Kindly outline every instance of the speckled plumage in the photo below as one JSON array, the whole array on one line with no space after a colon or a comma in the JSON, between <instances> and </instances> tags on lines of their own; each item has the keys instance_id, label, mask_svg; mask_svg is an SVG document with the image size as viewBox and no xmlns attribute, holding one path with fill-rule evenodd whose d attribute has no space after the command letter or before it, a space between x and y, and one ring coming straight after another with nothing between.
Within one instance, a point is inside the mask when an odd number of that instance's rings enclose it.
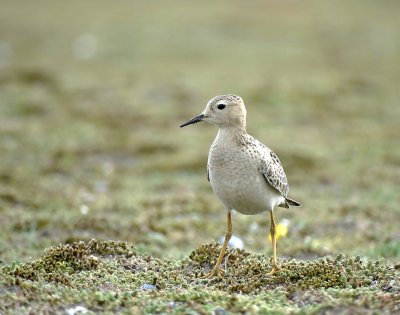
<instances>
[{"instance_id":1,"label":"speckled plumage","mask_svg":"<svg viewBox=\"0 0 400 315\"><path fill-rule=\"evenodd\" d=\"M213 270L205 278L209 278L222 273L220 268L229 240L232 235L232 228L231 209L244 214L255 214L270 211L271 221L270 229L273 251L273 268L271 273L278 269L276 251L276 224L273 211L275 207L279 206L288 208L292 206L301 206L298 202L288 198L289 185L282 166L278 157L273 151L246 132L246 110L243 100L238 96L229 94L216 96L209 101L204 111L199 115L180 126L182 127L204 121L214 124L219 128L218 133L210 148L207 166L207 177L215 193L224 205L227 211L227 229L220 255Z\"/></svg>"},{"instance_id":2,"label":"speckled plumage","mask_svg":"<svg viewBox=\"0 0 400 315\"><path fill-rule=\"evenodd\" d=\"M289 187L287 181L283 168L277 157L271 150L249 134L240 132L236 134L229 133L220 130L210 149L207 167L209 180L214 191L217 196L224 204L227 209L233 209L244 214L255 214L270 210L279 205L287 207L286 199Z\"/></svg>"},{"instance_id":3,"label":"speckled plumage","mask_svg":"<svg viewBox=\"0 0 400 315\"><path fill-rule=\"evenodd\" d=\"M243 119L233 126L221 126L217 135L210 149L207 167L207 176L215 193L228 209L232 209L245 214L253 214L271 210L276 206L280 206L288 208L291 200L287 198L289 187L287 179L280 160L272 150L247 133L245 128L246 120L246 110L240 97L230 94L217 96L211 99L207 106L212 113L212 107L221 102L242 103Z\"/></svg>"}]
</instances>

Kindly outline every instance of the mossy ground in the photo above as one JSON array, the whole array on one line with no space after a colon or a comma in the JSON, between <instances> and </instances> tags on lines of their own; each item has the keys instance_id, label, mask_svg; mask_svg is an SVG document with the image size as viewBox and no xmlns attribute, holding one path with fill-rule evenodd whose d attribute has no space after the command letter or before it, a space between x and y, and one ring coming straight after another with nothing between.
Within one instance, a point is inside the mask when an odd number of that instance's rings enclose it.
<instances>
[{"instance_id":1,"label":"mossy ground","mask_svg":"<svg viewBox=\"0 0 400 315\"><path fill-rule=\"evenodd\" d=\"M101 242L93 240L87 243L82 242L56 246L49 249L38 259L24 264L7 266L3 269L4 277L1 282L3 309L40 312L64 311L77 306L83 306L91 311L161 313L177 313L191 311L196 313L225 312L253 313L264 312L299 312L316 313L346 308L366 312L392 312L399 311L400 295L400 269L377 262L363 262L360 257L347 258L342 255L333 258L326 257L311 261L286 260L281 262L281 270L273 275L269 275L271 268L269 260L265 255L249 253L243 250L230 250L225 257L226 271L225 276L207 280L201 279L201 275L212 268L220 249L218 244L212 243L202 245L191 253L188 258L180 260L154 258L147 254L141 254L135 247L130 247L124 242ZM32 299L40 305L32 307Z\"/></svg>"},{"instance_id":2,"label":"mossy ground","mask_svg":"<svg viewBox=\"0 0 400 315\"><path fill-rule=\"evenodd\" d=\"M400 74L399 3L392 1L315 2L212 2L186 3L171 1L167 9L161 3L142 1L112 5L108 2L77 1L61 3L2 1L0 19L0 313L61 312L80 304L93 311L157 313L166 311L201 313L219 312L334 313L396 312L399 298L398 271L400 256L400 194L399 88ZM271 249L267 236L269 220L267 215L249 216L233 215L234 233L244 241L246 251L232 251L227 259L227 277L208 282L199 280L196 275L206 271L217 254L217 246L209 243L224 235L225 216L205 177L207 151L216 131L213 126L200 124L180 131L178 125L201 111L210 97L227 92L239 94L245 99L248 111L248 131L275 150L284 165L291 187L291 197L304 203L301 209L276 211L278 222L284 218L290 222L288 235L278 241L278 253L287 269L272 277L267 277ZM77 59L73 53L83 33L96 40L97 47L90 59ZM132 245L104 240L123 240Z\"/></svg>"}]
</instances>

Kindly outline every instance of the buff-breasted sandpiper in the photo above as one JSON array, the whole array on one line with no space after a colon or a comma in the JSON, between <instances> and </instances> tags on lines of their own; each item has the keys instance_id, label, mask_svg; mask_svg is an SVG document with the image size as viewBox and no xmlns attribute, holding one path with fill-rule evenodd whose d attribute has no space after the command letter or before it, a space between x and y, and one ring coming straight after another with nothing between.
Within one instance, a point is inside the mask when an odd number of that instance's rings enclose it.
<instances>
[{"instance_id":1,"label":"buff-breasted sandpiper","mask_svg":"<svg viewBox=\"0 0 400 315\"><path fill-rule=\"evenodd\" d=\"M232 225L231 214L232 210L248 215L269 211L271 220L270 229L273 250L272 265L272 274L278 269L276 251L276 224L274 216L274 207L280 207L301 206L299 202L288 198L289 185L283 168L276 154L266 146L246 132L246 109L242 98L232 94L216 96L210 100L201 114L181 125L183 127L203 121L214 124L219 128L218 133L210 148L207 165L207 176L214 192L224 205L227 212L227 230L219 257L214 268L205 278L210 278L223 272L221 265L228 243L232 235Z\"/></svg>"}]
</instances>

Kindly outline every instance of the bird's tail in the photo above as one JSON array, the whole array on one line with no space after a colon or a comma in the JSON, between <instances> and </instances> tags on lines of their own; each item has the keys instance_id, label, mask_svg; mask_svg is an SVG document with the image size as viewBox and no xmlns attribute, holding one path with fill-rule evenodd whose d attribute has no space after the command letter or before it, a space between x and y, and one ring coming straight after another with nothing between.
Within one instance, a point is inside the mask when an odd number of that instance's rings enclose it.
<instances>
[{"instance_id":1,"label":"bird's tail","mask_svg":"<svg viewBox=\"0 0 400 315\"><path fill-rule=\"evenodd\" d=\"M290 206L299 207L303 206L300 203L292 199L285 197L286 203Z\"/></svg>"}]
</instances>

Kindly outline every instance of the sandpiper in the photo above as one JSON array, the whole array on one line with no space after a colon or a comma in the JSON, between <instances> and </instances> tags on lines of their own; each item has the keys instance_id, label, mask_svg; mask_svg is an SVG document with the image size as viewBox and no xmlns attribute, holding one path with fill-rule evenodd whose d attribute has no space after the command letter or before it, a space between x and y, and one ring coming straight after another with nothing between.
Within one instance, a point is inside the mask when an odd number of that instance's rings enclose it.
<instances>
[{"instance_id":1,"label":"sandpiper","mask_svg":"<svg viewBox=\"0 0 400 315\"><path fill-rule=\"evenodd\" d=\"M242 98L232 94L216 96L210 100L201 114L181 125L183 127L203 121L214 124L219 128L218 133L210 148L207 165L207 177L215 193L225 206L227 213L227 228L225 237L219 257L212 271L204 277L209 278L225 272L220 268L229 241L232 235L232 228L231 211L235 210L243 214L250 215L269 211L271 220L270 229L273 252L271 273L275 272L278 268L276 253L276 224L274 216L274 208L279 207L302 206L299 202L287 197L289 189L288 182L282 166L277 156L273 151L246 132L246 109Z\"/></svg>"}]
</instances>

